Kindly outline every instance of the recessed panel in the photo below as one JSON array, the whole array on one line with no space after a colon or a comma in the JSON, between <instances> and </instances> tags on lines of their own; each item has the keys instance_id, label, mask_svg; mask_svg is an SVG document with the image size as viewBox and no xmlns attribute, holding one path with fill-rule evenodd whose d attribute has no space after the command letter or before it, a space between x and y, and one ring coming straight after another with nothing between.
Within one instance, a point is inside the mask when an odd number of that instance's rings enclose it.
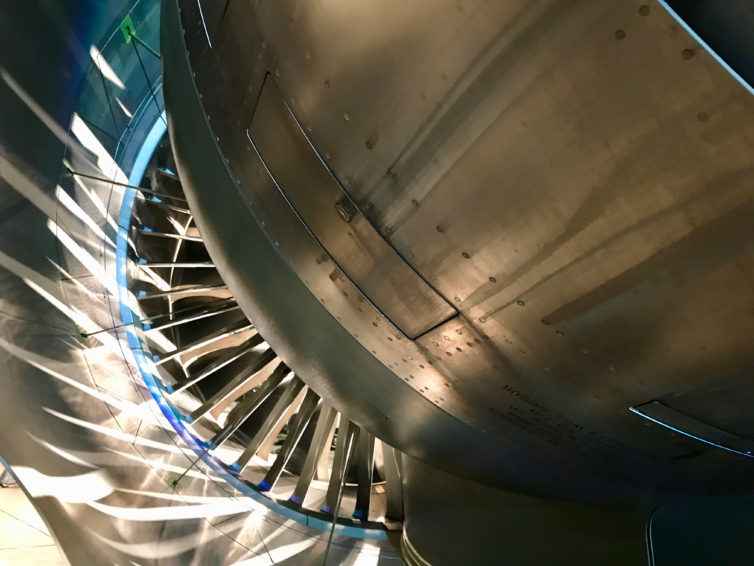
<instances>
[{"instance_id":1,"label":"recessed panel","mask_svg":"<svg viewBox=\"0 0 754 566\"><path fill-rule=\"evenodd\" d=\"M367 298L396 326L409 338L415 338L456 315L456 310L414 271L374 228L351 200L314 149L293 116L274 82L268 76L249 129L249 138L279 189L311 232L331 257Z\"/></svg>"}]
</instances>

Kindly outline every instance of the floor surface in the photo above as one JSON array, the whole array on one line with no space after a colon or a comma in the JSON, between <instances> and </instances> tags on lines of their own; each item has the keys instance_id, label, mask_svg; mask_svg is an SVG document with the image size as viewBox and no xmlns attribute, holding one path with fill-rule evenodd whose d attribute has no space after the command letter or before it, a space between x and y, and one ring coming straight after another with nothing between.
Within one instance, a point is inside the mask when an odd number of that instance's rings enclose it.
<instances>
[{"instance_id":1,"label":"floor surface","mask_svg":"<svg viewBox=\"0 0 754 566\"><path fill-rule=\"evenodd\" d=\"M64 566L68 564L58 550L44 523L21 489L15 487L0 488L0 566Z\"/></svg>"}]
</instances>

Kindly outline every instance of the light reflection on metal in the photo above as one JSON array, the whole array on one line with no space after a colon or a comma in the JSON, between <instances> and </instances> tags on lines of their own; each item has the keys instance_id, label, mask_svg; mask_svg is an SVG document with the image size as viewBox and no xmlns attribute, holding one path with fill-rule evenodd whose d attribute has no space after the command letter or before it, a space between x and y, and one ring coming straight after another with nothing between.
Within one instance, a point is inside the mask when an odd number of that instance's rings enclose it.
<instances>
[{"instance_id":1,"label":"light reflection on metal","mask_svg":"<svg viewBox=\"0 0 754 566\"><path fill-rule=\"evenodd\" d=\"M109 64L101 55L100 51L93 44L90 48L89 53L92 60L104 77L114 85L120 89L125 89L125 86Z\"/></svg>"},{"instance_id":2,"label":"light reflection on metal","mask_svg":"<svg viewBox=\"0 0 754 566\"><path fill-rule=\"evenodd\" d=\"M266 508L235 492L229 497L203 497L194 493L221 494L215 474L203 465L192 471L179 491L158 494L161 473L175 474L185 469L186 446L176 441L170 425L130 373L135 367L123 333L112 329L114 278L111 254L115 245L111 235L118 225L111 212L124 193L104 180L64 178L52 193L38 179L37 174L3 148L0 152L0 175L21 198L43 212L43 221L17 237L22 246L44 242L59 250L61 257L32 257L23 247L0 250L0 263L11 293L0 298L5 332L0 338L3 360L11 362L9 389L16 387L15 376L25 376L44 409L17 417L17 443L24 441L42 466L13 465L42 506L53 499L60 503L57 514L68 513L67 526L55 525L63 535L73 529L127 555L102 553L101 560L88 563L122 563L180 556L180 552L193 551L198 558L223 548L244 550L230 554L236 559L257 553L267 565L273 563L270 555L292 538L311 537L313 531L300 526L294 531ZM121 169L83 117L74 117L69 135L18 83L2 68L2 81L65 146L81 171L121 182L131 162ZM261 532L243 549L225 530L229 525ZM144 108L138 105L132 114L120 103L125 116L136 119L128 128L143 128ZM152 270L143 269L141 275L166 292L171 287ZM12 305L17 298L38 306L33 319L24 319L26 304ZM28 349L27 336L44 338L46 350ZM218 512L235 514L222 528L211 524ZM169 508L154 504L162 495L177 503ZM101 70L108 57L104 50L97 50ZM129 296L128 301L137 315L141 312L138 302ZM27 332L23 340L13 340L19 326ZM63 468L65 475L50 474L49 467ZM133 514L121 504L144 507ZM322 544L314 537L306 541L307 547ZM91 333L91 339L81 340L80 331ZM42 420L48 429L32 430ZM150 534L141 524L155 524ZM133 242L126 238L126 249L133 249ZM187 534L175 537L172 528ZM24 398L19 411L31 402ZM154 2L141 2L141 6L158 5ZM131 489L140 485L153 489Z\"/></svg>"},{"instance_id":3,"label":"light reflection on metal","mask_svg":"<svg viewBox=\"0 0 754 566\"><path fill-rule=\"evenodd\" d=\"M12 470L32 497L39 497L52 496L64 503L85 503L90 504L113 493L114 487L103 470L98 470L75 476L55 476L44 474L35 469L23 466L13 466Z\"/></svg>"},{"instance_id":4,"label":"light reflection on metal","mask_svg":"<svg viewBox=\"0 0 754 566\"><path fill-rule=\"evenodd\" d=\"M165 392L173 395L186 389L200 380L205 374L229 363L245 353L242 343L237 354L232 351L227 355L205 369L199 374L173 385L163 385L157 376L155 360L159 360L160 356L144 355L146 345L142 344L138 330L130 324L135 321L126 304L121 301L121 317L134 357L147 386L170 423L174 426L190 446L198 441L191 430L186 430L184 422L193 420L183 416L177 405L164 397ZM286 406L285 412L276 417L276 408L271 415L275 417L249 446L241 457L239 471L251 457L264 459L280 430L290 418L303 398L305 390L301 390L292 404L283 399ZM124 240L127 236L132 214L131 209L136 203L137 190L126 188L124 201L119 218L119 235L116 246L116 271L118 275L121 297L129 297L131 293L126 277L127 271ZM200 443L199 447L194 449L197 454L234 486L258 501L260 495L229 471L219 449L221 442ZM335 524L309 516L299 511L283 507L276 510L295 520L335 532L346 533L350 536L385 539L384 530ZM137 159L138 167L134 167L127 184L134 186L140 182L140 177L146 168L146 163L140 159L142 155L151 156L151 151L145 148ZM190 223L182 224L168 216L172 220L177 234L185 234ZM157 121L148 139L156 145L157 132L162 127ZM240 423L236 423L227 429L232 432ZM186 360L178 358L185 371ZM173 482L175 486L183 475Z\"/></svg>"}]
</instances>

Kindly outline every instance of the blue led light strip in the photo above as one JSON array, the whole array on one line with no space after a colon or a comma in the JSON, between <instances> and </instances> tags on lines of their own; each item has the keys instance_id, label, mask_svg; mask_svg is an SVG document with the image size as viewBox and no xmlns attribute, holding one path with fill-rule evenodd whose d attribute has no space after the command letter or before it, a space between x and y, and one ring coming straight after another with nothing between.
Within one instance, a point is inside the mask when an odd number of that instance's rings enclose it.
<instances>
[{"instance_id":1,"label":"blue led light strip","mask_svg":"<svg viewBox=\"0 0 754 566\"><path fill-rule=\"evenodd\" d=\"M746 89L750 94L754 95L754 86L751 85L742 77L703 40L667 2L666 0L659 0L659 2L672 17L699 43L714 59Z\"/></svg>"},{"instance_id":2,"label":"blue led light strip","mask_svg":"<svg viewBox=\"0 0 754 566\"><path fill-rule=\"evenodd\" d=\"M718 448L743 456L750 458L754 458L754 454L750 452L735 449L716 442L710 441L675 427L669 424L652 417L647 414L642 412L638 407L632 407L628 410L648 420L685 436L708 445Z\"/></svg>"}]
</instances>

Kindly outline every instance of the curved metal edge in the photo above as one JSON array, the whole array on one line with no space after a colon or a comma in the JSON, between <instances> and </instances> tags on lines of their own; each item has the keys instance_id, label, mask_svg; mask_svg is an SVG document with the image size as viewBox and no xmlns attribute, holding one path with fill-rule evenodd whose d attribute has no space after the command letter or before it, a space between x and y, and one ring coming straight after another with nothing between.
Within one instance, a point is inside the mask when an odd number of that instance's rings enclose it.
<instances>
[{"instance_id":1,"label":"curved metal edge","mask_svg":"<svg viewBox=\"0 0 754 566\"><path fill-rule=\"evenodd\" d=\"M118 232L116 244L116 275L121 315L129 345L140 373L147 387L162 413L182 439L194 452L197 456L233 487L257 503L287 519L321 531L330 531L333 526L331 522L289 508L259 493L232 473L226 465L209 454L203 444L185 426L178 411L164 396L164 389L149 369L141 343L132 326L135 321L134 315L128 305L127 270L127 242L132 211L137 191L129 188L125 190L118 220ZM163 112L152 126L146 139L140 150L128 181L130 185L136 186L141 182L149 161L167 128L165 121L166 114ZM387 534L384 530L347 525L336 523L334 531L339 535L360 539L387 540Z\"/></svg>"},{"instance_id":2,"label":"curved metal edge","mask_svg":"<svg viewBox=\"0 0 754 566\"><path fill-rule=\"evenodd\" d=\"M652 524L657 508L652 509L652 510L646 525L645 532L645 538L647 557L647 562L648 566L655 566L655 557L653 541L652 534Z\"/></svg>"},{"instance_id":3,"label":"curved metal edge","mask_svg":"<svg viewBox=\"0 0 754 566\"><path fill-rule=\"evenodd\" d=\"M692 27L668 4L667 0L658 0L660 4L693 38L696 41L734 78L751 94L754 95L754 87L750 84L725 61Z\"/></svg>"},{"instance_id":4,"label":"curved metal edge","mask_svg":"<svg viewBox=\"0 0 754 566\"><path fill-rule=\"evenodd\" d=\"M646 412L641 408L650 405L654 402L649 402L638 406L630 407L629 411L656 424L666 428L674 432L685 436L701 443L747 458L754 458L751 450L740 450L715 441L703 438L702 435L696 434L652 416ZM704 424L706 423L696 422L703 429L715 431L714 427ZM686 421L692 421L689 416Z\"/></svg>"},{"instance_id":5,"label":"curved metal edge","mask_svg":"<svg viewBox=\"0 0 754 566\"><path fill-rule=\"evenodd\" d=\"M404 529L400 542L401 542L401 552L403 560L410 566L433 566L430 562L424 559L408 538L406 529Z\"/></svg>"}]
</instances>

